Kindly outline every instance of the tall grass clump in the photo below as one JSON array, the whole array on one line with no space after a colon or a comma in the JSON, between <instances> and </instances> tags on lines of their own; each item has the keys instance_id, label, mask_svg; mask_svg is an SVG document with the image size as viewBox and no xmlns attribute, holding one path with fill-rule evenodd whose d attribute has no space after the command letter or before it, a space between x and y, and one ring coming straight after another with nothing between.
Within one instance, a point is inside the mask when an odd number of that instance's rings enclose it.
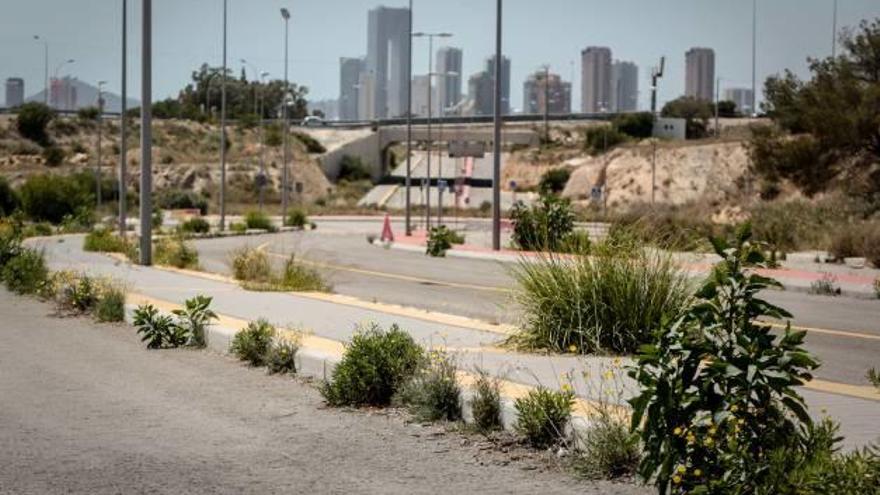
<instances>
[{"instance_id":1,"label":"tall grass clump","mask_svg":"<svg viewBox=\"0 0 880 495\"><path fill-rule=\"evenodd\" d=\"M301 291L329 292L331 288L319 271L311 267L307 266L301 261L296 259L296 255L291 253L291 256L287 259L277 282L284 290Z\"/></svg>"},{"instance_id":2,"label":"tall grass clump","mask_svg":"<svg viewBox=\"0 0 880 495\"><path fill-rule=\"evenodd\" d=\"M502 429L500 386L500 380L492 376L484 370L481 369L477 371L477 377L473 385L473 395L470 401L474 424L478 431L485 433Z\"/></svg>"},{"instance_id":3,"label":"tall grass clump","mask_svg":"<svg viewBox=\"0 0 880 495\"><path fill-rule=\"evenodd\" d=\"M456 421L462 418L461 399L461 390L456 378L457 367L452 357L442 351L435 350L428 353L428 363L402 388L398 398L419 421Z\"/></svg>"},{"instance_id":4,"label":"tall grass clump","mask_svg":"<svg viewBox=\"0 0 880 495\"><path fill-rule=\"evenodd\" d=\"M125 287L117 283L106 282L99 288L99 295L94 307L94 317L101 322L122 322L125 318L125 314L126 292Z\"/></svg>"},{"instance_id":5,"label":"tall grass clump","mask_svg":"<svg viewBox=\"0 0 880 495\"><path fill-rule=\"evenodd\" d=\"M181 237L176 236L161 239L156 242L154 248L154 259L157 264L170 266L182 269L198 269L199 265L198 251Z\"/></svg>"},{"instance_id":6,"label":"tall grass clump","mask_svg":"<svg viewBox=\"0 0 880 495\"><path fill-rule=\"evenodd\" d=\"M322 386L321 392L328 404L332 406L389 406L393 396L423 367L425 359L424 350L413 340L410 335L395 325L386 331L375 323L365 328L359 328L348 345L341 361L334 370L331 379Z\"/></svg>"},{"instance_id":7,"label":"tall grass clump","mask_svg":"<svg viewBox=\"0 0 880 495\"><path fill-rule=\"evenodd\" d=\"M276 328L265 319L260 319L249 323L246 328L238 332L235 336L230 346L230 352L242 361L246 361L252 366L266 366L273 340L277 332Z\"/></svg>"},{"instance_id":8,"label":"tall grass clump","mask_svg":"<svg viewBox=\"0 0 880 495\"><path fill-rule=\"evenodd\" d=\"M249 282L266 283L270 281L272 274L272 268L266 253L251 247L245 246L232 252L230 264L233 272L234 279L244 282Z\"/></svg>"},{"instance_id":9,"label":"tall grass clump","mask_svg":"<svg viewBox=\"0 0 880 495\"><path fill-rule=\"evenodd\" d=\"M296 355L301 346L301 338L300 334L292 332L286 332L281 334L274 340L269 349L266 356L266 363L269 373L276 374L295 374L297 370L296 365Z\"/></svg>"},{"instance_id":10,"label":"tall grass clump","mask_svg":"<svg viewBox=\"0 0 880 495\"><path fill-rule=\"evenodd\" d=\"M523 319L520 332L512 338L512 343L523 347L559 351L576 350L583 353L631 353L650 340L662 323L680 316L690 300L690 288L686 277L669 256L658 251L633 248L625 249L618 245L604 244L591 249L592 255L578 254L564 257L549 253L540 254L536 259L522 259L511 271L517 286L513 298L522 309Z\"/></svg>"},{"instance_id":11,"label":"tall grass clump","mask_svg":"<svg viewBox=\"0 0 880 495\"><path fill-rule=\"evenodd\" d=\"M83 249L88 252L108 252L129 254L135 249L134 245L128 239L119 236L109 229L103 228L97 228L85 236L83 245Z\"/></svg>"},{"instance_id":12,"label":"tall grass clump","mask_svg":"<svg viewBox=\"0 0 880 495\"><path fill-rule=\"evenodd\" d=\"M558 444L566 438L566 429L570 420L575 401L573 392L569 390L557 391L540 387L530 391L525 397L517 398L514 405L517 412L517 421L514 426L515 430L532 446L538 448L547 448Z\"/></svg>"},{"instance_id":13,"label":"tall grass clump","mask_svg":"<svg viewBox=\"0 0 880 495\"><path fill-rule=\"evenodd\" d=\"M32 248L22 247L16 255L7 261L3 267L0 275L8 290L20 295L29 294L35 294L45 286L48 280L49 273L45 260L43 252Z\"/></svg>"},{"instance_id":14,"label":"tall grass clump","mask_svg":"<svg viewBox=\"0 0 880 495\"><path fill-rule=\"evenodd\" d=\"M250 211L245 214L244 221L248 229L254 229L265 230L271 232L275 232L277 229L272 223L270 218L265 213L258 211Z\"/></svg>"}]
</instances>

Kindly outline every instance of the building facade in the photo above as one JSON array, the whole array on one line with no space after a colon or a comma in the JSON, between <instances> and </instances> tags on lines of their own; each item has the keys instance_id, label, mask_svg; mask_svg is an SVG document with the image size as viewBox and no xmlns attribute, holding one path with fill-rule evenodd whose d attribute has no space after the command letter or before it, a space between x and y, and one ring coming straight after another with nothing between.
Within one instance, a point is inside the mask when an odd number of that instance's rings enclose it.
<instances>
[{"instance_id":1,"label":"building facade","mask_svg":"<svg viewBox=\"0 0 880 495\"><path fill-rule=\"evenodd\" d=\"M436 110L438 107L436 100L437 90L431 84L431 78L427 75L418 75L413 77L412 88L412 111L414 116L423 117L428 117L429 101L429 90L430 94L431 104L434 108L432 114L437 116Z\"/></svg>"},{"instance_id":2,"label":"building facade","mask_svg":"<svg viewBox=\"0 0 880 495\"><path fill-rule=\"evenodd\" d=\"M685 96L707 101L714 101L715 71L715 58L714 49L695 47L686 52L686 67Z\"/></svg>"},{"instance_id":3,"label":"building facade","mask_svg":"<svg viewBox=\"0 0 880 495\"><path fill-rule=\"evenodd\" d=\"M571 109L571 82L563 82L560 75L546 72L542 70L536 72L528 77L524 84L523 92L524 92L523 112L527 114L543 114L546 108L547 113L555 114L570 113Z\"/></svg>"},{"instance_id":4,"label":"building facade","mask_svg":"<svg viewBox=\"0 0 880 495\"><path fill-rule=\"evenodd\" d=\"M469 102L465 113L472 115L492 115L494 110L494 88L493 79L486 71L482 71L471 76L468 82L468 96Z\"/></svg>"},{"instance_id":5,"label":"building facade","mask_svg":"<svg viewBox=\"0 0 880 495\"><path fill-rule=\"evenodd\" d=\"M450 47L442 47L437 51L435 64L436 80L437 102L435 106L436 113L439 115L444 115L452 108L459 104L462 98L462 65L463 53L461 49Z\"/></svg>"},{"instance_id":6,"label":"building facade","mask_svg":"<svg viewBox=\"0 0 880 495\"><path fill-rule=\"evenodd\" d=\"M612 96L612 55L609 47L588 47L581 52L582 74L581 90L582 102L582 113L599 113L611 110Z\"/></svg>"},{"instance_id":7,"label":"building facade","mask_svg":"<svg viewBox=\"0 0 880 495\"><path fill-rule=\"evenodd\" d=\"M359 98L358 98L360 78L364 70L365 64L363 58L340 58L340 88L338 104L339 112L339 118L342 120L357 120L360 118L358 113L359 105Z\"/></svg>"},{"instance_id":8,"label":"building facade","mask_svg":"<svg viewBox=\"0 0 880 495\"><path fill-rule=\"evenodd\" d=\"M751 115L755 113L752 107L753 93L750 88L727 88L724 93L724 100L732 101L736 104L736 108L738 112L744 115Z\"/></svg>"},{"instance_id":9,"label":"building facade","mask_svg":"<svg viewBox=\"0 0 880 495\"><path fill-rule=\"evenodd\" d=\"M24 80L20 78L8 78L5 83L5 106L8 108L12 108L20 106L24 103Z\"/></svg>"},{"instance_id":10,"label":"building facade","mask_svg":"<svg viewBox=\"0 0 880 495\"><path fill-rule=\"evenodd\" d=\"M405 115L407 108L407 86L409 75L407 71L410 57L409 48L409 10L405 8L392 8L381 6L368 12L368 35L365 71L372 75L372 91L364 96L372 100L360 106L372 109L372 113L359 116L366 119L394 117Z\"/></svg>"},{"instance_id":11,"label":"building facade","mask_svg":"<svg viewBox=\"0 0 880 495\"><path fill-rule=\"evenodd\" d=\"M629 112L634 112L638 110L639 85L638 74L638 68L636 64L632 62L622 61L615 61L612 66L612 93L611 110L618 113Z\"/></svg>"},{"instance_id":12,"label":"building facade","mask_svg":"<svg viewBox=\"0 0 880 495\"><path fill-rule=\"evenodd\" d=\"M501 71L501 111L502 115L506 115L510 113L511 62L508 57L502 56ZM494 103L495 65L496 56L492 55L486 62L486 71L490 78L493 89L493 94L488 105L489 111L486 115L494 114Z\"/></svg>"},{"instance_id":13,"label":"building facade","mask_svg":"<svg viewBox=\"0 0 880 495\"><path fill-rule=\"evenodd\" d=\"M76 80L68 77L62 78L53 78L50 82L50 106L55 109L69 111L78 109L77 104L78 100Z\"/></svg>"}]
</instances>

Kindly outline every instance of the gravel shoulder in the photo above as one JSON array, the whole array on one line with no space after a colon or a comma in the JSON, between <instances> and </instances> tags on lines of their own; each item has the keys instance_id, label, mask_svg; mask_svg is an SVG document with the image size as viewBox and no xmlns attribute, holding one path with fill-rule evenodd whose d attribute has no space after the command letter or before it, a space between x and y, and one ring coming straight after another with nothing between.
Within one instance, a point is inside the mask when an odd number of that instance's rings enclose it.
<instances>
[{"instance_id":1,"label":"gravel shoulder","mask_svg":"<svg viewBox=\"0 0 880 495\"><path fill-rule=\"evenodd\" d=\"M499 452L474 436L463 436L440 427L408 424L395 412L369 412L326 409L314 387L290 378L266 376L263 370L249 369L228 357L192 350L146 351L129 326L98 325L82 318L55 318L49 305L0 291L0 493L30 494L73 493L283 493L593 493L612 494L649 493L646 489L629 485L579 482L535 456Z\"/></svg>"}]
</instances>

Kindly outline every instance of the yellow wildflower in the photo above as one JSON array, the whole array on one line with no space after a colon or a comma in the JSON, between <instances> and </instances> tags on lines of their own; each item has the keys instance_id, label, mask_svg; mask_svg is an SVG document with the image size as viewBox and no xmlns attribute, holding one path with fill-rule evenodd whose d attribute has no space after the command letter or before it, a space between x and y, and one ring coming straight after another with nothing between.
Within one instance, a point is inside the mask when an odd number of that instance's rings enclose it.
<instances>
[{"instance_id":1,"label":"yellow wildflower","mask_svg":"<svg viewBox=\"0 0 880 495\"><path fill-rule=\"evenodd\" d=\"M572 392L572 388L571 384L567 383L563 383L561 387L562 391L565 392Z\"/></svg>"},{"instance_id":2,"label":"yellow wildflower","mask_svg":"<svg viewBox=\"0 0 880 495\"><path fill-rule=\"evenodd\" d=\"M612 379L614 375L613 375L612 371L608 370L603 375L604 378L608 380Z\"/></svg>"},{"instance_id":3,"label":"yellow wildflower","mask_svg":"<svg viewBox=\"0 0 880 495\"><path fill-rule=\"evenodd\" d=\"M730 411L734 413L738 411L738 406L734 404L730 407Z\"/></svg>"},{"instance_id":4,"label":"yellow wildflower","mask_svg":"<svg viewBox=\"0 0 880 495\"><path fill-rule=\"evenodd\" d=\"M716 434L717 432L716 426L715 428L714 426L710 428L708 432L710 436L712 436Z\"/></svg>"},{"instance_id":5,"label":"yellow wildflower","mask_svg":"<svg viewBox=\"0 0 880 495\"><path fill-rule=\"evenodd\" d=\"M705 439L703 443L705 447L710 447L714 444L714 440L710 437L709 437Z\"/></svg>"},{"instance_id":6,"label":"yellow wildflower","mask_svg":"<svg viewBox=\"0 0 880 495\"><path fill-rule=\"evenodd\" d=\"M694 476L698 477L702 475L702 471L699 469L695 469L693 473L694 475Z\"/></svg>"},{"instance_id":7,"label":"yellow wildflower","mask_svg":"<svg viewBox=\"0 0 880 495\"><path fill-rule=\"evenodd\" d=\"M674 435L679 436L681 435L682 431L683 430L679 427L676 427L674 430Z\"/></svg>"},{"instance_id":8,"label":"yellow wildflower","mask_svg":"<svg viewBox=\"0 0 880 495\"><path fill-rule=\"evenodd\" d=\"M571 344L568 349L570 353L576 353L578 349L578 348L575 344Z\"/></svg>"},{"instance_id":9,"label":"yellow wildflower","mask_svg":"<svg viewBox=\"0 0 880 495\"><path fill-rule=\"evenodd\" d=\"M677 472L680 474L685 474L687 470L685 466L682 465L677 468Z\"/></svg>"},{"instance_id":10,"label":"yellow wildflower","mask_svg":"<svg viewBox=\"0 0 880 495\"><path fill-rule=\"evenodd\" d=\"M674 475L672 478L673 483L676 484L680 484L682 480L682 478L678 475Z\"/></svg>"}]
</instances>

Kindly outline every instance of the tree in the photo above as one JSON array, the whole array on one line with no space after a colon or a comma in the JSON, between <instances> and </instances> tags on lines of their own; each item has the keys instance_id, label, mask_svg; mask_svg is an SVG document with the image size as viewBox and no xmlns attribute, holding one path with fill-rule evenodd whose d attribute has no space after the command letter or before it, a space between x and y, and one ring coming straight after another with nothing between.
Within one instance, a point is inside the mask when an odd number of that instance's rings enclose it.
<instances>
[{"instance_id":1,"label":"tree","mask_svg":"<svg viewBox=\"0 0 880 495\"><path fill-rule=\"evenodd\" d=\"M706 131L709 118L714 115L714 109L711 103L701 99L687 96L684 96L677 99L667 102L661 112L662 117L675 118L681 118L686 120L686 135L687 139L698 139L706 136Z\"/></svg>"},{"instance_id":2,"label":"tree","mask_svg":"<svg viewBox=\"0 0 880 495\"><path fill-rule=\"evenodd\" d=\"M11 215L18 207L19 201L18 196L5 177L0 176L0 217Z\"/></svg>"},{"instance_id":3,"label":"tree","mask_svg":"<svg viewBox=\"0 0 880 495\"><path fill-rule=\"evenodd\" d=\"M47 132L47 128L50 122L54 119L55 115L54 111L46 105L42 103L32 102L28 102L19 107L16 123L18 131L22 136L44 146L50 144L50 139Z\"/></svg>"},{"instance_id":4,"label":"tree","mask_svg":"<svg viewBox=\"0 0 880 495\"><path fill-rule=\"evenodd\" d=\"M726 118L734 118L739 116L739 114L736 103L730 100L722 100L717 103L719 117ZM713 109L714 111L714 104Z\"/></svg>"},{"instance_id":5,"label":"tree","mask_svg":"<svg viewBox=\"0 0 880 495\"><path fill-rule=\"evenodd\" d=\"M613 125L616 130L633 138L642 139L651 137L653 133L654 117L650 112L640 112L636 113L629 113L620 115L614 119Z\"/></svg>"},{"instance_id":6,"label":"tree","mask_svg":"<svg viewBox=\"0 0 880 495\"><path fill-rule=\"evenodd\" d=\"M853 193L868 195L880 202L880 91L880 18L871 22L863 21L855 33L846 33L841 37L842 53L835 58L809 59L811 79L804 82L788 70L781 76L770 77L766 82L764 110L781 130L796 137L792 139L784 134L773 136L757 135L752 143L751 153L756 170L770 180L789 179L811 192L823 191L835 178L848 185ZM801 147L791 151L794 157L784 154L784 160L779 159L780 149L790 147L785 142L795 140ZM821 173L803 175L803 168ZM799 167L790 166L795 161L800 162ZM800 149L809 143L809 150Z\"/></svg>"}]
</instances>

